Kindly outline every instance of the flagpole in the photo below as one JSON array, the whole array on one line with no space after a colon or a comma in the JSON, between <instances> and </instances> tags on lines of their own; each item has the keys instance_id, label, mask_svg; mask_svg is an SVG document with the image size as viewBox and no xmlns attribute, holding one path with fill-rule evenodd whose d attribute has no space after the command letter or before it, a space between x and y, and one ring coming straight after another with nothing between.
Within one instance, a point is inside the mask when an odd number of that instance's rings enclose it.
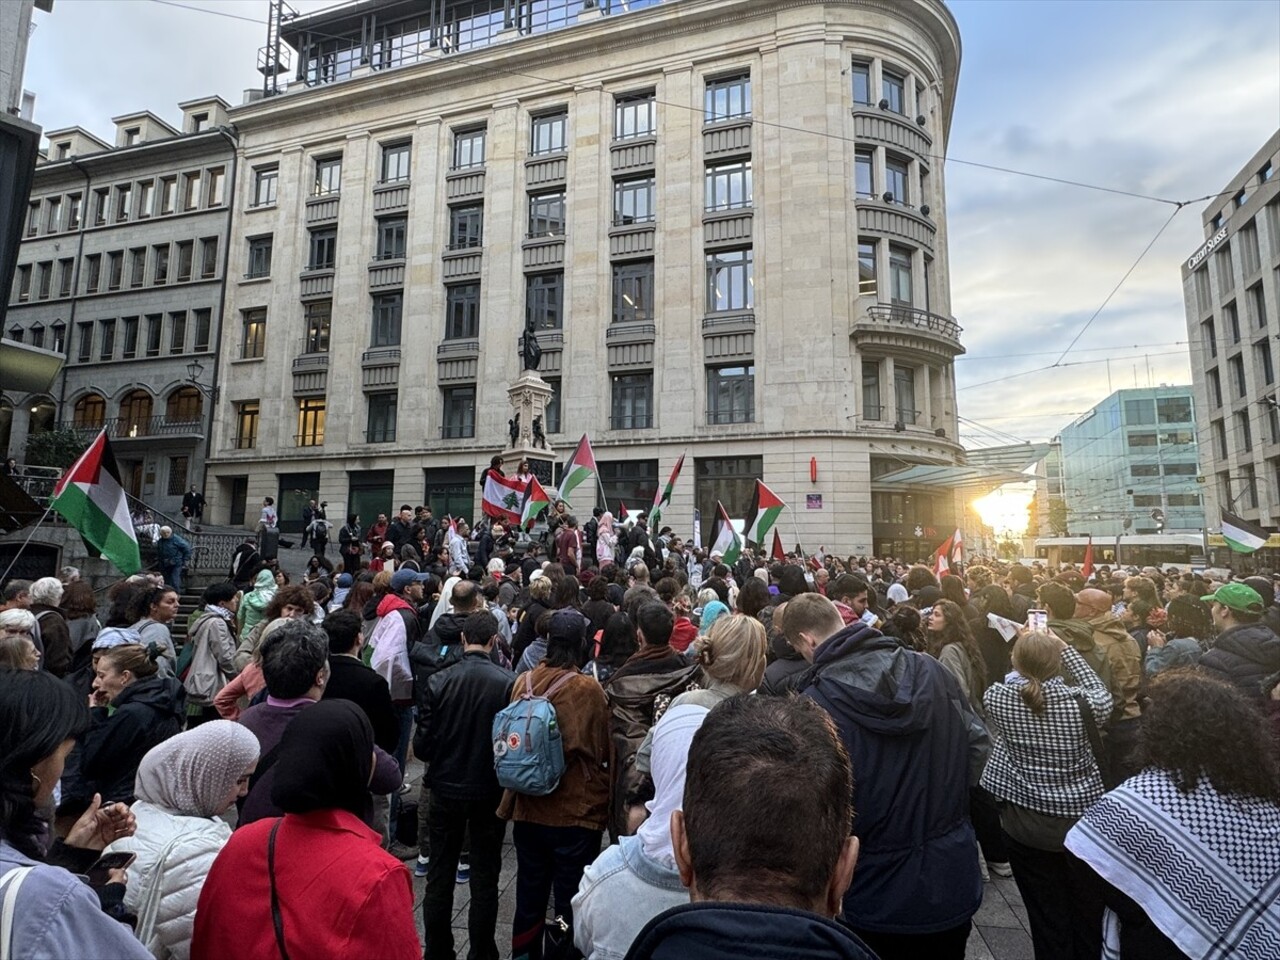
<instances>
[{"instance_id":1,"label":"flagpole","mask_svg":"<svg viewBox=\"0 0 1280 960\"><path fill-rule=\"evenodd\" d=\"M796 540L797 546L802 548L802 543L798 528L798 521L794 510L793 512L793 526L796 536ZM805 550L801 549L801 559L804 559L803 554Z\"/></svg>"},{"instance_id":2,"label":"flagpole","mask_svg":"<svg viewBox=\"0 0 1280 960\"><path fill-rule=\"evenodd\" d=\"M7 579L17 560L21 554L29 544L35 533L46 519L52 510L52 506L46 506L44 512L38 521L33 525L31 530L3 573L4 574L0 574L0 582L4 582Z\"/></svg>"}]
</instances>

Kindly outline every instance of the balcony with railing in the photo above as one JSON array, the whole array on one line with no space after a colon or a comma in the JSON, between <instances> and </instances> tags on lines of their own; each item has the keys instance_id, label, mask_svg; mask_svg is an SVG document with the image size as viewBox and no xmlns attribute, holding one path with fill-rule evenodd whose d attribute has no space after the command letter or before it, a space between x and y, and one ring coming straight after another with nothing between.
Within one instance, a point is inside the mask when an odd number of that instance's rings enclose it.
<instances>
[{"instance_id":1,"label":"balcony with railing","mask_svg":"<svg viewBox=\"0 0 1280 960\"><path fill-rule=\"evenodd\" d=\"M181 438L198 439L204 435L204 419L202 415L158 415L146 417L120 417L107 419L101 422L86 423L66 422L59 424L59 428L73 432L85 440L90 440L105 428L109 439L123 441L162 438Z\"/></svg>"},{"instance_id":2,"label":"balcony with railing","mask_svg":"<svg viewBox=\"0 0 1280 960\"><path fill-rule=\"evenodd\" d=\"M865 314L855 313L851 326L851 336L858 340L911 337L916 341L913 345L923 346L952 358L966 351L960 341L962 327L949 317L905 305L879 303L866 308Z\"/></svg>"}]
</instances>

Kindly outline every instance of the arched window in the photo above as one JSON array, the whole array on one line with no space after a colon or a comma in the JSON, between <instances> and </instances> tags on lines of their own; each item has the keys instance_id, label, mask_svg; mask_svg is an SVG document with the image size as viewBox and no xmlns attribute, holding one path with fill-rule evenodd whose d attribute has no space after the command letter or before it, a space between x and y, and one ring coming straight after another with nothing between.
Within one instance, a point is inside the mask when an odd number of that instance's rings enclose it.
<instances>
[{"instance_id":1,"label":"arched window","mask_svg":"<svg viewBox=\"0 0 1280 960\"><path fill-rule=\"evenodd\" d=\"M73 417L73 426L77 428L86 428L99 429L105 424L106 408L106 401L101 395L94 393L89 393L77 400L74 406Z\"/></svg>"},{"instance_id":2,"label":"arched window","mask_svg":"<svg viewBox=\"0 0 1280 960\"><path fill-rule=\"evenodd\" d=\"M36 435L52 431L55 426L56 407L52 400L45 398L40 398L32 401L30 408L28 435Z\"/></svg>"},{"instance_id":3,"label":"arched window","mask_svg":"<svg viewBox=\"0 0 1280 960\"><path fill-rule=\"evenodd\" d=\"M124 437L136 437L148 435L152 413L152 397L146 391L140 389L129 392L120 402L120 435Z\"/></svg>"},{"instance_id":4,"label":"arched window","mask_svg":"<svg viewBox=\"0 0 1280 960\"><path fill-rule=\"evenodd\" d=\"M192 387L181 387L173 391L168 397L166 405L166 419L170 424L177 423L199 423L202 413L202 399L198 390Z\"/></svg>"}]
</instances>

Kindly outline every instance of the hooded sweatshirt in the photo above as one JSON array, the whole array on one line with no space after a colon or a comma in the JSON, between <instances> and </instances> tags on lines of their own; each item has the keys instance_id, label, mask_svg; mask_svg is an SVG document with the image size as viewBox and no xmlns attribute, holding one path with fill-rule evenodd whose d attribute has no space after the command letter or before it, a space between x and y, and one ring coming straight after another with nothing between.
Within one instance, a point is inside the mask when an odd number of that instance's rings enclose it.
<instances>
[{"instance_id":1,"label":"hooded sweatshirt","mask_svg":"<svg viewBox=\"0 0 1280 960\"><path fill-rule=\"evenodd\" d=\"M784 957L788 960L875 960L875 955L844 923L801 910L755 904L699 902L677 906L652 919L639 934L626 955L627 960L773 960Z\"/></svg>"},{"instance_id":2,"label":"hooded sweatshirt","mask_svg":"<svg viewBox=\"0 0 1280 960\"><path fill-rule=\"evenodd\" d=\"M104 803L118 801L130 804L134 801L135 777L140 763L150 749L181 731L186 715L185 689L176 678L153 675L136 681L125 687L109 707L94 707L91 711L93 724L85 738L82 761L82 774L102 796Z\"/></svg>"},{"instance_id":3,"label":"hooded sweatshirt","mask_svg":"<svg viewBox=\"0 0 1280 960\"><path fill-rule=\"evenodd\" d=\"M861 839L860 866L844 899L844 915L857 918L857 929L894 934L925 934L950 929L971 919L982 901L982 883L974 850L976 842L968 814L968 789L980 776L991 741L948 669L931 657L910 651L859 622L831 636L815 650L813 665L799 689L828 711L837 727L855 770L876 771L873 776L855 776L853 833Z\"/></svg>"},{"instance_id":4,"label":"hooded sweatshirt","mask_svg":"<svg viewBox=\"0 0 1280 960\"><path fill-rule=\"evenodd\" d=\"M1138 693L1143 678L1142 655L1137 642L1128 632L1119 618L1108 612L1089 619L1088 622L1093 629L1095 643L1106 658L1110 668L1111 678L1108 687L1115 702L1112 720L1127 720L1139 718L1141 713L1138 701Z\"/></svg>"},{"instance_id":5,"label":"hooded sweatshirt","mask_svg":"<svg viewBox=\"0 0 1280 960\"><path fill-rule=\"evenodd\" d=\"M239 637L242 641L258 623L264 618L266 609L274 597L277 589L273 572L265 568L257 574L254 583L254 588L244 596L238 609L239 629Z\"/></svg>"}]
</instances>

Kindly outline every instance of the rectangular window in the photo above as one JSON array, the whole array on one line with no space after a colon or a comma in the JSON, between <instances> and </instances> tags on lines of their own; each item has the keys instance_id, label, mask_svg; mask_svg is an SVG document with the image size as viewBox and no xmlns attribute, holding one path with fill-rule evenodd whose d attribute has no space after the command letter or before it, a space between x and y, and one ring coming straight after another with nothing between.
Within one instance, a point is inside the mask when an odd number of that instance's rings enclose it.
<instances>
[{"instance_id":1,"label":"rectangular window","mask_svg":"<svg viewBox=\"0 0 1280 960\"><path fill-rule=\"evenodd\" d=\"M1201 323L1201 332L1203 343L1209 357L1214 359L1217 355L1217 346L1216 337L1213 319L1211 318Z\"/></svg>"},{"instance_id":2,"label":"rectangular window","mask_svg":"<svg viewBox=\"0 0 1280 960\"><path fill-rule=\"evenodd\" d=\"M1249 411L1243 411L1235 415L1237 427L1241 440L1241 444L1243 452L1250 452L1253 446L1250 416Z\"/></svg>"},{"instance_id":3,"label":"rectangular window","mask_svg":"<svg viewBox=\"0 0 1280 960\"><path fill-rule=\"evenodd\" d=\"M898 114L906 114L905 81L903 77L886 70L882 70L882 99L887 101L887 109Z\"/></svg>"},{"instance_id":4,"label":"rectangular window","mask_svg":"<svg viewBox=\"0 0 1280 960\"><path fill-rule=\"evenodd\" d=\"M130 277L129 282L131 288L141 287L145 281L146 259L146 247L141 248L134 248L130 250Z\"/></svg>"},{"instance_id":5,"label":"rectangular window","mask_svg":"<svg viewBox=\"0 0 1280 960\"><path fill-rule=\"evenodd\" d=\"M107 254L108 260L108 290L120 290L123 280L123 251L113 251Z\"/></svg>"},{"instance_id":6,"label":"rectangular window","mask_svg":"<svg viewBox=\"0 0 1280 960\"><path fill-rule=\"evenodd\" d=\"M1260 184L1268 182L1273 175L1273 165L1271 161L1267 161L1258 173L1258 179Z\"/></svg>"},{"instance_id":7,"label":"rectangular window","mask_svg":"<svg viewBox=\"0 0 1280 960\"><path fill-rule=\"evenodd\" d=\"M153 266L152 274L153 284L158 285L166 283L168 279L169 269L170 248L168 244L157 245L152 248Z\"/></svg>"},{"instance_id":8,"label":"rectangular window","mask_svg":"<svg viewBox=\"0 0 1280 960\"><path fill-rule=\"evenodd\" d=\"M1143 508L1160 507L1162 502L1160 494L1137 494L1132 496L1133 506L1137 508Z\"/></svg>"},{"instance_id":9,"label":"rectangular window","mask_svg":"<svg viewBox=\"0 0 1280 960\"><path fill-rule=\"evenodd\" d=\"M654 222L655 178L651 177L614 181L614 226Z\"/></svg>"},{"instance_id":10,"label":"rectangular window","mask_svg":"<svg viewBox=\"0 0 1280 960\"><path fill-rule=\"evenodd\" d=\"M1227 360L1231 371L1231 379L1233 383L1236 398L1241 398L1245 396L1247 392L1247 387L1245 377L1245 370L1242 356L1237 355Z\"/></svg>"},{"instance_id":11,"label":"rectangular window","mask_svg":"<svg viewBox=\"0 0 1280 960\"><path fill-rule=\"evenodd\" d=\"M187 316L184 311L170 313L170 344L169 351L170 355L179 355L185 351L186 341Z\"/></svg>"},{"instance_id":12,"label":"rectangular window","mask_svg":"<svg viewBox=\"0 0 1280 960\"><path fill-rule=\"evenodd\" d=\"M1164 474L1167 476L1196 476L1198 473L1198 465L1194 462L1186 463L1166 463L1164 466Z\"/></svg>"},{"instance_id":13,"label":"rectangular window","mask_svg":"<svg viewBox=\"0 0 1280 960\"><path fill-rule=\"evenodd\" d=\"M874 181L874 156L872 152L859 150L855 154L855 192L857 198L870 198L876 196Z\"/></svg>"},{"instance_id":14,"label":"rectangular window","mask_svg":"<svg viewBox=\"0 0 1280 960\"><path fill-rule=\"evenodd\" d=\"M321 196L338 193L340 188L342 157L337 157L319 159L315 160L315 178L313 186L313 196Z\"/></svg>"},{"instance_id":15,"label":"rectangular window","mask_svg":"<svg viewBox=\"0 0 1280 960\"><path fill-rule=\"evenodd\" d=\"M44 327L38 324L31 328L31 345L38 348L42 348L44 343Z\"/></svg>"},{"instance_id":16,"label":"rectangular window","mask_svg":"<svg viewBox=\"0 0 1280 960\"><path fill-rule=\"evenodd\" d=\"M387 443L396 441L397 411L397 393L393 392L369 394L366 439L370 443Z\"/></svg>"},{"instance_id":17,"label":"rectangular window","mask_svg":"<svg viewBox=\"0 0 1280 960\"><path fill-rule=\"evenodd\" d=\"M613 264L613 323L641 322L652 322L654 318L654 260L644 260Z\"/></svg>"},{"instance_id":18,"label":"rectangular window","mask_svg":"<svg viewBox=\"0 0 1280 960\"><path fill-rule=\"evenodd\" d=\"M262 358L265 353L265 341L267 317L267 312L265 308L244 311L242 318L242 340L240 354L240 359L253 359Z\"/></svg>"},{"instance_id":19,"label":"rectangular window","mask_svg":"<svg viewBox=\"0 0 1280 960\"><path fill-rule=\"evenodd\" d=\"M562 381L558 378L544 378L546 383L552 390L552 394L547 403L546 410L546 421L544 433L549 434L556 434L561 432L561 401Z\"/></svg>"},{"instance_id":20,"label":"rectangular window","mask_svg":"<svg viewBox=\"0 0 1280 960\"><path fill-rule=\"evenodd\" d=\"M86 293L97 293L100 284L101 262L101 255L97 254L93 254L86 257L86 276L85 289Z\"/></svg>"},{"instance_id":21,"label":"rectangular window","mask_svg":"<svg viewBox=\"0 0 1280 960\"><path fill-rule=\"evenodd\" d=\"M1125 400L1124 407L1124 421L1126 425L1150 425L1156 423L1156 414L1154 401L1148 399Z\"/></svg>"},{"instance_id":22,"label":"rectangular window","mask_svg":"<svg viewBox=\"0 0 1280 960\"><path fill-rule=\"evenodd\" d=\"M1196 507L1200 506L1200 496L1197 494L1169 494L1167 499L1169 507Z\"/></svg>"},{"instance_id":23,"label":"rectangular window","mask_svg":"<svg viewBox=\"0 0 1280 960\"><path fill-rule=\"evenodd\" d=\"M61 198L57 197L53 197L48 200L46 204L46 233L56 233L60 231L61 227Z\"/></svg>"},{"instance_id":24,"label":"rectangular window","mask_svg":"<svg viewBox=\"0 0 1280 960\"><path fill-rule=\"evenodd\" d=\"M323 300L306 304L304 310L305 333L303 347L304 353L327 353L330 348L330 341L332 317L332 300Z\"/></svg>"},{"instance_id":25,"label":"rectangular window","mask_svg":"<svg viewBox=\"0 0 1280 960\"><path fill-rule=\"evenodd\" d=\"M401 336L403 301L403 295L398 292L373 296L372 304L372 323L370 347L398 346L401 342Z\"/></svg>"},{"instance_id":26,"label":"rectangular window","mask_svg":"<svg viewBox=\"0 0 1280 960\"><path fill-rule=\"evenodd\" d=\"M851 75L852 97L854 105L871 105L871 68L869 63L853 61L851 65Z\"/></svg>"},{"instance_id":27,"label":"rectangular window","mask_svg":"<svg viewBox=\"0 0 1280 960\"><path fill-rule=\"evenodd\" d=\"M706 167L706 211L716 211L752 207L753 200L752 163L749 159Z\"/></svg>"},{"instance_id":28,"label":"rectangular window","mask_svg":"<svg viewBox=\"0 0 1280 960\"><path fill-rule=\"evenodd\" d=\"M1261 329L1267 326L1267 317L1265 296L1262 283L1260 282L1247 289L1246 300L1249 312L1255 328Z\"/></svg>"},{"instance_id":29,"label":"rectangular window","mask_svg":"<svg viewBox=\"0 0 1280 960\"><path fill-rule=\"evenodd\" d=\"M171 214L175 211L177 192L177 181L175 177L165 177L160 180L160 214L165 215Z\"/></svg>"},{"instance_id":30,"label":"rectangular window","mask_svg":"<svg viewBox=\"0 0 1280 960\"><path fill-rule=\"evenodd\" d=\"M137 316L123 317L122 320L123 359L132 359L137 356L138 346L139 320Z\"/></svg>"},{"instance_id":31,"label":"rectangular window","mask_svg":"<svg viewBox=\"0 0 1280 960\"><path fill-rule=\"evenodd\" d=\"M268 277L271 271L271 267L273 244L273 235L262 237L253 238L248 241L248 269L245 277L252 279Z\"/></svg>"},{"instance_id":32,"label":"rectangular window","mask_svg":"<svg viewBox=\"0 0 1280 960\"><path fill-rule=\"evenodd\" d=\"M33 268L31 264L27 264L17 267L17 280L16 287L17 293L16 302L25 302L29 300L31 295Z\"/></svg>"},{"instance_id":33,"label":"rectangular window","mask_svg":"<svg viewBox=\"0 0 1280 960\"><path fill-rule=\"evenodd\" d=\"M707 81L705 95L704 122L708 124L738 118L749 117L752 111L750 75L746 73Z\"/></svg>"},{"instance_id":34,"label":"rectangular window","mask_svg":"<svg viewBox=\"0 0 1280 960\"><path fill-rule=\"evenodd\" d=\"M565 152L567 148L567 110L533 117L532 122L530 155L535 156Z\"/></svg>"},{"instance_id":35,"label":"rectangular window","mask_svg":"<svg viewBox=\"0 0 1280 960\"><path fill-rule=\"evenodd\" d=\"M337 231L336 227L326 227L310 231L308 270L333 269L336 263L336 239Z\"/></svg>"},{"instance_id":36,"label":"rectangular window","mask_svg":"<svg viewBox=\"0 0 1280 960\"><path fill-rule=\"evenodd\" d=\"M531 323L535 330L560 330L563 325L563 302L564 280L563 272L530 275L526 277L526 330Z\"/></svg>"},{"instance_id":37,"label":"rectangular window","mask_svg":"<svg viewBox=\"0 0 1280 960\"><path fill-rule=\"evenodd\" d=\"M153 211L154 199L155 194L154 185L154 181L149 180L138 183L138 218L142 219L150 217Z\"/></svg>"},{"instance_id":38,"label":"rectangular window","mask_svg":"<svg viewBox=\"0 0 1280 960\"><path fill-rule=\"evenodd\" d=\"M72 292L74 269L74 259L64 259L59 261L59 297L70 297Z\"/></svg>"},{"instance_id":39,"label":"rectangular window","mask_svg":"<svg viewBox=\"0 0 1280 960\"><path fill-rule=\"evenodd\" d=\"M565 232L565 192L557 192L529 196L529 226L528 233L530 238L553 236L563 236Z\"/></svg>"},{"instance_id":40,"label":"rectangular window","mask_svg":"<svg viewBox=\"0 0 1280 960\"><path fill-rule=\"evenodd\" d=\"M915 389L915 368L895 364L894 371L894 379L896 414L896 421L908 425L916 425L919 411L916 410Z\"/></svg>"},{"instance_id":41,"label":"rectangular window","mask_svg":"<svg viewBox=\"0 0 1280 960\"><path fill-rule=\"evenodd\" d=\"M169 471L166 491L168 496L181 496L186 492L189 464L189 458L185 456L174 456L168 458L169 464Z\"/></svg>"},{"instance_id":42,"label":"rectangular window","mask_svg":"<svg viewBox=\"0 0 1280 960\"><path fill-rule=\"evenodd\" d=\"M131 210L132 184L126 184L115 187L116 194L114 220L118 223L130 220Z\"/></svg>"},{"instance_id":43,"label":"rectangular window","mask_svg":"<svg viewBox=\"0 0 1280 960\"><path fill-rule=\"evenodd\" d=\"M222 166L207 170L208 185L207 192L209 207L221 206L225 200L225 170Z\"/></svg>"},{"instance_id":44,"label":"rectangular window","mask_svg":"<svg viewBox=\"0 0 1280 960\"><path fill-rule=\"evenodd\" d=\"M211 337L211 309L198 309L194 311L195 325L195 339L193 349L197 352L204 352L209 350Z\"/></svg>"},{"instance_id":45,"label":"rectangular window","mask_svg":"<svg viewBox=\"0 0 1280 960\"><path fill-rule=\"evenodd\" d=\"M754 421L754 365L727 367L707 367L707 424L748 423Z\"/></svg>"},{"instance_id":46,"label":"rectangular window","mask_svg":"<svg viewBox=\"0 0 1280 960\"><path fill-rule=\"evenodd\" d=\"M99 359L103 361L109 361L114 357L116 321L115 319L104 319L99 321L101 335Z\"/></svg>"},{"instance_id":47,"label":"rectangular window","mask_svg":"<svg viewBox=\"0 0 1280 960\"><path fill-rule=\"evenodd\" d=\"M1223 402L1222 397L1222 390L1220 372L1216 369L1208 371L1207 377L1208 381L1210 398L1215 408L1220 408Z\"/></svg>"},{"instance_id":48,"label":"rectangular window","mask_svg":"<svg viewBox=\"0 0 1280 960\"><path fill-rule=\"evenodd\" d=\"M380 260L397 259L403 259L406 254L406 239L407 219L403 217L390 217L377 220L377 236L376 259Z\"/></svg>"},{"instance_id":49,"label":"rectangular window","mask_svg":"<svg viewBox=\"0 0 1280 960\"><path fill-rule=\"evenodd\" d=\"M68 200L68 215L67 228L70 230L78 230L81 224L82 208L82 197L79 193L69 195Z\"/></svg>"},{"instance_id":50,"label":"rectangular window","mask_svg":"<svg viewBox=\"0 0 1280 960\"><path fill-rule=\"evenodd\" d=\"M616 97L615 102L615 117L614 140L622 140L653 136L656 130L655 121L655 96L652 92Z\"/></svg>"},{"instance_id":51,"label":"rectangular window","mask_svg":"<svg viewBox=\"0 0 1280 960\"><path fill-rule=\"evenodd\" d=\"M880 363L876 361L863 361L861 366L862 372L862 417L866 420L878 421L882 419L882 412L880 390Z\"/></svg>"},{"instance_id":52,"label":"rectangular window","mask_svg":"<svg viewBox=\"0 0 1280 960\"><path fill-rule=\"evenodd\" d=\"M876 297L877 291L877 242L873 239L859 238L858 249L858 267L859 287L858 292L860 296Z\"/></svg>"},{"instance_id":53,"label":"rectangular window","mask_svg":"<svg viewBox=\"0 0 1280 960\"><path fill-rule=\"evenodd\" d=\"M1137 449L1148 448L1155 448L1158 444L1156 433L1141 432L1136 433L1130 433L1127 438L1127 444L1129 448Z\"/></svg>"},{"instance_id":54,"label":"rectangular window","mask_svg":"<svg viewBox=\"0 0 1280 960\"><path fill-rule=\"evenodd\" d=\"M1212 307L1212 297L1207 266L1195 271L1194 276L1198 310L1202 314L1207 313Z\"/></svg>"},{"instance_id":55,"label":"rectangular window","mask_svg":"<svg viewBox=\"0 0 1280 960\"><path fill-rule=\"evenodd\" d=\"M297 400L298 408L296 440L298 447L323 446L324 439L326 412L326 400L322 398L305 398Z\"/></svg>"},{"instance_id":56,"label":"rectangular window","mask_svg":"<svg viewBox=\"0 0 1280 960\"><path fill-rule=\"evenodd\" d=\"M749 248L744 250L730 250L708 254L706 258L707 281L706 286L706 312L754 309L754 283L753 250Z\"/></svg>"},{"instance_id":57,"label":"rectangular window","mask_svg":"<svg viewBox=\"0 0 1280 960\"><path fill-rule=\"evenodd\" d=\"M406 181L410 178L411 144L407 142L383 145L382 149L380 182L387 183Z\"/></svg>"},{"instance_id":58,"label":"rectangular window","mask_svg":"<svg viewBox=\"0 0 1280 960\"><path fill-rule=\"evenodd\" d=\"M219 241L217 237L209 237L201 239L201 279L210 279L215 277L217 273L217 268Z\"/></svg>"},{"instance_id":59,"label":"rectangular window","mask_svg":"<svg viewBox=\"0 0 1280 960\"><path fill-rule=\"evenodd\" d=\"M241 402L235 405L236 426L235 443L235 449L250 449L256 447L260 412L260 403L256 400Z\"/></svg>"},{"instance_id":60,"label":"rectangular window","mask_svg":"<svg viewBox=\"0 0 1280 960\"><path fill-rule=\"evenodd\" d=\"M450 207L449 249L456 250L481 247L483 238L483 204Z\"/></svg>"},{"instance_id":61,"label":"rectangular window","mask_svg":"<svg viewBox=\"0 0 1280 960\"><path fill-rule=\"evenodd\" d=\"M108 212L110 201L110 192L108 188L103 188L94 190L93 222L95 226L100 226L106 224L108 219Z\"/></svg>"},{"instance_id":62,"label":"rectangular window","mask_svg":"<svg viewBox=\"0 0 1280 960\"><path fill-rule=\"evenodd\" d=\"M197 209L200 204L201 176L200 172L183 173L182 198L182 210L191 211Z\"/></svg>"},{"instance_id":63,"label":"rectangular window","mask_svg":"<svg viewBox=\"0 0 1280 960\"><path fill-rule=\"evenodd\" d=\"M124 146L132 146L140 143L141 127L133 127L131 128L126 128L124 132L125 138Z\"/></svg>"},{"instance_id":64,"label":"rectangular window","mask_svg":"<svg viewBox=\"0 0 1280 960\"><path fill-rule=\"evenodd\" d=\"M893 157L888 157L885 164L886 172L886 192L892 195L891 201L906 205L910 203L909 184L909 166L907 162Z\"/></svg>"},{"instance_id":65,"label":"rectangular window","mask_svg":"<svg viewBox=\"0 0 1280 960\"><path fill-rule=\"evenodd\" d=\"M612 429L645 429L653 427L653 372L614 374L611 378L611 401L610 424Z\"/></svg>"},{"instance_id":66,"label":"rectangular window","mask_svg":"<svg viewBox=\"0 0 1280 960\"><path fill-rule=\"evenodd\" d=\"M77 355L79 363L87 363L91 361L94 329L94 324L90 322L78 322L77 326L78 330L78 350Z\"/></svg>"},{"instance_id":67,"label":"rectangular window","mask_svg":"<svg viewBox=\"0 0 1280 960\"><path fill-rule=\"evenodd\" d=\"M484 166L486 157L486 128L480 128L454 131L452 169L457 170L476 168Z\"/></svg>"},{"instance_id":68,"label":"rectangular window","mask_svg":"<svg viewBox=\"0 0 1280 960\"><path fill-rule=\"evenodd\" d=\"M194 255L194 241L184 241L177 244L177 255L176 280L180 282L190 281L192 275Z\"/></svg>"},{"instance_id":69,"label":"rectangular window","mask_svg":"<svg viewBox=\"0 0 1280 960\"><path fill-rule=\"evenodd\" d=\"M1193 421L1191 397L1166 397L1157 399L1156 406L1158 420L1162 424L1171 424L1188 423Z\"/></svg>"},{"instance_id":70,"label":"rectangular window","mask_svg":"<svg viewBox=\"0 0 1280 960\"><path fill-rule=\"evenodd\" d=\"M159 356L161 345L163 317L158 315L147 315L146 342L146 356L150 358Z\"/></svg>"},{"instance_id":71,"label":"rectangular window","mask_svg":"<svg viewBox=\"0 0 1280 960\"><path fill-rule=\"evenodd\" d=\"M50 297L52 281L53 266L52 262L45 262L38 265L37 295L39 299L47 299Z\"/></svg>"},{"instance_id":72,"label":"rectangular window","mask_svg":"<svg viewBox=\"0 0 1280 960\"><path fill-rule=\"evenodd\" d=\"M1233 290L1235 286L1231 247L1230 243L1223 243L1213 258L1217 268L1219 291L1224 292Z\"/></svg>"},{"instance_id":73,"label":"rectangular window","mask_svg":"<svg viewBox=\"0 0 1280 960\"><path fill-rule=\"evenodd\" d=\"M278 168L274 166L263 168L254 169L253 193L251 206L256 207L272 205L276 203L278 179Z\"/></svg>"},{"instance_id":74,"label":"rectangular window","mask_svg":"<svg viewBox=\"0 0 1280 960\"><path fill-rule=\"evenodd\" d=\"M1158 464L1133 464L1130 468L1131 477L1138 478L1159 477L1160 473L1160 468Z\"/></svg>"},{"instance_id":75,"label":"rectangular window","mask_svg":"<svg viewBox=\"0 0 1280 960\"><path fill-rule=\"evenodd\" d=\"M66 328L63 324L59 323L51 327L52 342L49 349L57 353L63 353L66 349Z\"/></svg>"},{"instance_id":76,"label":"rectangular window","mask_svg":"<svg viewBox=\"0 0 1280 960\"><path fill-rule=\"evenodd\" d=\"M447 287L445 340L478 338L479 331L480 287L478 283L454 285Z\"/></svg>"},{"instance_id":77,"label":"rectangular window","mask_svg":"<svg viewBox=\"0 0 1280 960\"><path fill-rule=\"evenodd\" d=\"M37 235L39 230L40 216L40 201L33 201L29 203L26 230L26 237L33 237Z\"/></svg>"},{"instance_id":78,"label":"rectangular window","mask_svg":"<svg viewBox=\"0 0 1280 960\"><path fill-rule=\"evenodd\" d=\"M1258 362L1262 375L1264 384L1269 385L1275 383L1275 374L1271 349L1269 341L1263 341L1254 346L1258 357Z\"/></svg>"},{"instance_id":79,"label":"rectangular window","mask_svg":"<svg viewBox=\"0 0 1280 960\"><path fill-rule=\"evenodd\" d=\"M442 389L443 401L443 437L447 439L472 438L475 434L476 387L472 385L446 388Z\"/></svg>"},{"instance_id":80,"label":"rectangular window","mask_svg":"<svg viewBox=\"0 0 1280 960\"><path fill-rule=\"evenodd\" d=\"M889 246L889 273L891 302L897 306L911 307L914 303L913 290L913 276L912 255L909 249L892 244Z\"/></svg>"},{"instance_id":81,"label":"rectangular window","mask_svg":"<svg viewBox=\"0 0 1280 960\"><path fill-rule=\"evenodd\" d=\"M1256 226L1250 224L1240 230L1238 235L1241 255L1243 273L1247 276L1259 270L1261 265L1258 236Z\"/></svg>"}]
</instances>

